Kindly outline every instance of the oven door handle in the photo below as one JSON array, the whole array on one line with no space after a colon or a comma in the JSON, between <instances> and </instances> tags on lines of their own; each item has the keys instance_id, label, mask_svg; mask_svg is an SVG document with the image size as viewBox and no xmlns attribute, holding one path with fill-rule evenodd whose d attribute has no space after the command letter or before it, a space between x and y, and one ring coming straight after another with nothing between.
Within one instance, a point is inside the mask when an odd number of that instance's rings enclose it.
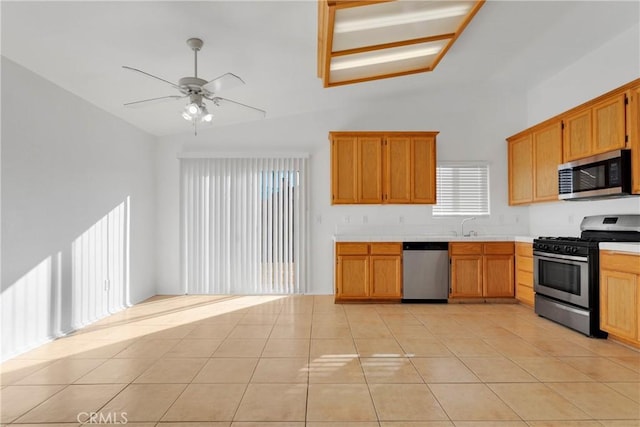
<instances>
[{"instance_id":1,"label":"oven door handle","mask_svg":"<svg viewBox=\"0 0 640 427\"><path fill-rule=\"evenodd\" d=\"M588 258L586 257L573 256L569 255L553 254L552 255L535 251L534 250L533 255L540 259L552 261L564 260L573 261L584 263L588 263Z\"/></svg>"}]
</instances>

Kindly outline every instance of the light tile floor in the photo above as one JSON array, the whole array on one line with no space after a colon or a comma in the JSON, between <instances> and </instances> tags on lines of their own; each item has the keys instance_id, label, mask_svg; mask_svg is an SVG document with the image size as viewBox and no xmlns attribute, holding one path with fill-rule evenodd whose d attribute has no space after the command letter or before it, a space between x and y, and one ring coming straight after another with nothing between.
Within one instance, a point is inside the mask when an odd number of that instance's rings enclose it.
<instances>
[{"instance_id":1,"label":"light tile floor","mask_svg":"<svg viewBox=\"0 0 640 427\"><path fill-rule=\"evenodd\" d=\"M102 320L68 337L49 343L0 365L1 379L0 423L24 427L35 424L41 427L77 426L91 414L104 425L127 422L131 427L300 426L385 426L465 426L528 426L543 427L640 426L640 353L611 341L592 339L536 316L530 308L514 304L382 305L334 305L332 296L184 296L155 298Z\"/></svg>"}]
</instances>

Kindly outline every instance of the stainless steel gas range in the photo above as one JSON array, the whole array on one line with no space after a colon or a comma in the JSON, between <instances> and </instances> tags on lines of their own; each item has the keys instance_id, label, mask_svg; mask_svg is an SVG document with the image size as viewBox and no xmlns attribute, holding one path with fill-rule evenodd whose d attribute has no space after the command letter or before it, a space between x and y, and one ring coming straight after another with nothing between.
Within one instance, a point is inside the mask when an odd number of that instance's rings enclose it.
<instances>
[{"instance_id":1,"label":"stainless steel gas range","mask_svg":"<svg viewBox=\"0 0 640 427\"><path fill-rule=\"evenodd\" d=\"M592 337L607 337L606 333L599 329L599 251L598 246L600 242L625 241L640 242L640 215L599 215L585 217L581 223L581 237L540 237L533 240L534 268L535 312L539 315L569 327Z\"/></svg>"}]
</instances>

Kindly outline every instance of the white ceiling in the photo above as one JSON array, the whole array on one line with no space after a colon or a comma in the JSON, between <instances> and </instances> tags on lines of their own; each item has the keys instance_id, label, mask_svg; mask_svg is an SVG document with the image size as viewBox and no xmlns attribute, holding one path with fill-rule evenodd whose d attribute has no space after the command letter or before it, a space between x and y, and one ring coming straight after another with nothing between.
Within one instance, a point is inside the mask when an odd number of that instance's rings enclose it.
<instances>
[{"instance_id":1,"label":"white ceiling","mask_svg":"<svg viewBox=\"0 0 640 427\"><path fill-rule=\"evenodd\" d=\"M493 80L516 83L524 89L548 77L639 21L639 2L589 1L488 1L480 11L434 72L325 89L316 74L317 5L315 0L295 1L233 1L183 1L98 2L90 1L2 1L2 55L111 113L154 135L189 133L193 130L178 114L186 102L174 101L138 109L123 108L125 102L174 94L172 87L121 68L125 64L174 82L193 73L193 54L184 42L191 37L203 38L205 45L199 56L199 76L208 80L227 72L238 74L247 84L224 92L221 96L267 110L267 119L336 108L364 102L383 102L386 98L436 88L440 90Z\"/></svg>"}]
</instances>

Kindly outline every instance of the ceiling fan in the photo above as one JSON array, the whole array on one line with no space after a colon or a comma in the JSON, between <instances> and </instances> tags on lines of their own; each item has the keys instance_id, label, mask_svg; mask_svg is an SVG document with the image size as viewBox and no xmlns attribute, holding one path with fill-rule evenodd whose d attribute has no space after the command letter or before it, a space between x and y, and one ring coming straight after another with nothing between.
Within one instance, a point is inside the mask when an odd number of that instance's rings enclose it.
<instances>
[{"instance_id":1,"label":"ceiling fan","mask_svg":"<svg viewBox=\"0 0 640 427\"><path fill-rule=\"evenodd\" d=\"M133 108L145 106L161 102L188 98L189 102L183 109L182 117L193 124L195 133L197 136L197 123L211 123L214 117L213 113L208 110L204 100L208 100L217 108L234 108L241 111L244 116L251 118L264 118L266 111L257 108L217 96L218 92L244 84L241 78L231 73L227 73L212 80L208 81L198 77L198 69L197 56L204 43L200 38L191 38L187 40L187 44L194 52L194 77L182 77L177 84L138 69L123 65L124 69L130 70L165 83L178 91L180 95L171 95L125 103L124 106Z\"/></svg>"}]
</instances>

